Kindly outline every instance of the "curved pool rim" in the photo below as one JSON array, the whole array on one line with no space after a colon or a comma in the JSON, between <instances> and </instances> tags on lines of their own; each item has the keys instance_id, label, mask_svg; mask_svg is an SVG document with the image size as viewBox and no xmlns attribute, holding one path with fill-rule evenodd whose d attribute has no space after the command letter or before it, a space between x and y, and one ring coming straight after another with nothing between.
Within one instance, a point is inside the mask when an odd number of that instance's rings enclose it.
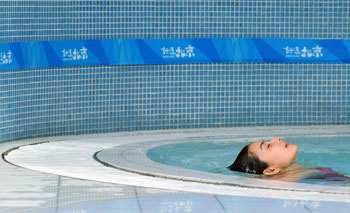
<instances>
[{"instance_id":1,"label":"curved pool rim","mask_svg":"<svg viewBox=\"0 0 350 213\"><path fill-rule=\"evenodd\" d=\"M263 189L256 185L250 186L238 182L232 185L215 184L191 181L178 180L149 175L145 175L105 166L94 159L94 155L99 157L102 160L107 160L101 158L102 150L107 150L128 145L140 146L140 145L166 141L179 142L183 140L196 140L200 138L215 138L219 136L223 140L230 138L246 138L250 140L256 134L258 139L270 137L269 135L281 135L282 130L286 135L298 133L299 135L314 134L321 132L331 135L348 134L349 130L349 126L322 126L254 127L243 127L212 129L214 128L199 129L158 130L84 135L54 137L30 139L2 144L2 153L6 153L1 159L6 163L38 172L79 179L106 183L127 185L131 186L164 189L170 192L177 191L229 196L241 196L282 199L291 200L340 202L345 203L350 203L350 190L342 189L337 190L333 187L325 187L320 191L310 184L309 188L298 191L293 188L294 183L284 182L284 187L270 186L262 185ZM286 188L286 183L291 189Z\"/></svg>"},{"instance_id":2,"label":"curved pool rim","mask_svg":"<svg viewBox=\"0 0 350 213\"><path fill-rule=\"evenodd\" d=\"M267 189L298 192L310 192L326 194L339 194L350 195L350 191L348 186L325 185L268 180L232 175L213 173L176 167L159 163L152 160L147 156L147 151L153 148L169 144L192 143L207 141L218 142L250 142L266 138L271 138L277 136L285 137L302 136L316 137L329 136L350 136L349 132L345 129L333 128L309 128L301 129L300 127L278 128L267 131L263 131L258 127L255 132L251 129L241 132L240 136L234 135L191 137L186 137L178 139L173 139L157 141L151 141L121 145L98 151L94 155L94 159L106 166L125 171L148 176L163 178L181 181L230 186L246 188L263 189Z\"/></svg>"}]
</instances>

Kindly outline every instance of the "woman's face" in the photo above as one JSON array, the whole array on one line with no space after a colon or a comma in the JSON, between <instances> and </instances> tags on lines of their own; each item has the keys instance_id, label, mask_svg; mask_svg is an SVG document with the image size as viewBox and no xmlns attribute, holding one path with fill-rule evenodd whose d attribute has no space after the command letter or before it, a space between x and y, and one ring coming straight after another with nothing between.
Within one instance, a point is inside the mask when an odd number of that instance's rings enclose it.
<instances>
[{"instance_id":1,"label":"woman's face","mask_svg":"<svg viewBox=\"0 0 350 213\"><path fill-rule=\"evenodd\" d=\"M287 142L282 140L280 137L277 137L272 139L272 140L268 142L260 141L252 143L249 147L249 151L254 154L262 161L266 162L269 166L269 168L274 168L279 170L277 173L291 164L296 161L297 157L297 153L298 149L297 145L291 144Z\"/></svg>"}]
</instances>

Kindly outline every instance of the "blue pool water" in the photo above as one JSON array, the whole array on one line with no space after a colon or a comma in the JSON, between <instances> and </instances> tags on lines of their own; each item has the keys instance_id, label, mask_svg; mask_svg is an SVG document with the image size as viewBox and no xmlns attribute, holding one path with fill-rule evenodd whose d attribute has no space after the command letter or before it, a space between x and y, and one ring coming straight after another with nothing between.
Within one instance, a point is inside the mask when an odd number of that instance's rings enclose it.
<instances>
[{"instance_id":1,"label":"blue pool water","mask_svg":"<svg viewBox=\"0 0 350 213\"><path fill-rule=\"evenodd\" d=\"M242 142L236 140L221 142L212 141L194 142L175 144L170 144L161 146L148 150L147 155L150 159L156 162L177 167L208 172L230 175L234 175L255 176L253 175L230 171L226 167L232 164L232 163L242 148L249 143L242 139ZM287 141L298 145L299 149L297 162L309 167L329 167L336 171L345 175L350 176L350 170L349 166L350 162L350 136L343 136L311 137L284 137ZM311 183L324 184L329 184L321 181L314 181ZM268 141L270 138L260 138ZM332 184L336 183L328 183Z\"/></svg>"}]
</instances>

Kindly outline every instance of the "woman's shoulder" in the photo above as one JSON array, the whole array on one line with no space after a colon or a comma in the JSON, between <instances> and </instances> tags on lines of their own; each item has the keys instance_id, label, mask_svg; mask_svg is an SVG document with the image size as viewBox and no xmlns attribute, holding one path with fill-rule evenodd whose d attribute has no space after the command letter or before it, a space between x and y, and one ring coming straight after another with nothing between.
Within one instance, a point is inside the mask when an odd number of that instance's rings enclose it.
<instances>
[{"instance_id":1,"label":"woman's shoulder","mask_svg":"<svg viewBox=\"0 0 350 213\"><path fill-rule=\"evenodd\" d=\"M328 181L335 182L348 182L350 181L350 177L346 176L343 174L337 172L330 168L326 167L317 167L309 168L303 167L305 168L301 168L293 170L281 176L280 180L290 181L297 182L304 182L321 181L330 182Z\"/></svg>"},{"instance_id":2,"label":"woman's shoulder","mask_svg":"<svg viewBox=\"0 0 350 213\"><path fill-rule=\"evenodd\" d=\"M342 181L346 181L346 182L350 181L350 177L346 176L343 174L337 172L330 168L324 167L317 167L313 169L318 172L316 172L311 174L311 175L304 177L304 180L315 180L334 181L338 181L336 182Z\"/></svg>"}]
</instances>

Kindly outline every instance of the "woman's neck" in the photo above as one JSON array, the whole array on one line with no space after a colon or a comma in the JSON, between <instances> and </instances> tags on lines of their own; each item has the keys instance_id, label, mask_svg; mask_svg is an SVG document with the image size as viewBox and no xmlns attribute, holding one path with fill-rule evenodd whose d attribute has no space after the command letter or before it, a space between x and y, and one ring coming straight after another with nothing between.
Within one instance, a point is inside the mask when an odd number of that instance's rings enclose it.
<instances>
[{"instance_id":1,"label":"woman's neck","mask_svg":"<svg viewBox=\"0 0 350 213\"><path fill-rule=\"evenodd\" d=\"M295 162L293 163L287 167L282 170L281 173L289 173L300 172L300 171L305 169L306 168L299 163Z\"/></svg>"}]
</instances>

